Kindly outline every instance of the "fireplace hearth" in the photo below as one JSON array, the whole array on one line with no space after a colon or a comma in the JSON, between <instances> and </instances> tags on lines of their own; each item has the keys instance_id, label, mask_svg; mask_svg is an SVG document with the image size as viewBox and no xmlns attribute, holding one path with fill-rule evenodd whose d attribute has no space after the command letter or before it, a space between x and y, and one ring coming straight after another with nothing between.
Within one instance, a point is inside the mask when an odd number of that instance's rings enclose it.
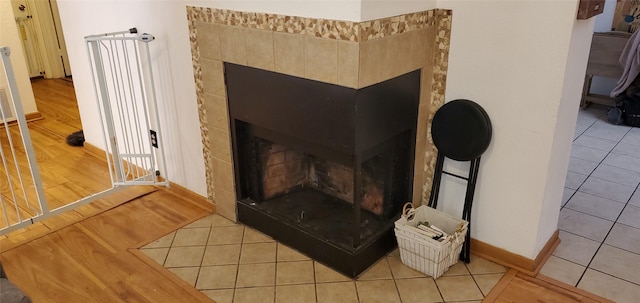
<instances>
[{"instance_id":1,"label":"fireplace hearth","mask_svg":"<svg viewBox=\"0 0 640 303\"><path fill-rule=\"evenodd\" d=\"M392 224L398 217L404 203L411 200L412 194L417 119L420 89L420 69L361 89L356 89L224 62L235 172L238 220L263 232L284 243L349 276L355 277L396 246Z\"/></svg>"}]
</instances>

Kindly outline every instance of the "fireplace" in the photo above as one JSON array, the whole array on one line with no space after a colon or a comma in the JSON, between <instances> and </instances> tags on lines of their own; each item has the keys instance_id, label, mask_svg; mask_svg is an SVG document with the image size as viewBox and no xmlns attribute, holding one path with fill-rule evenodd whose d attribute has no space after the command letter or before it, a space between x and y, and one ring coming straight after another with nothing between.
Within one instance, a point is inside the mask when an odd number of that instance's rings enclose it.
<instances>
[{"instance_id":1,"label":"fireplace","mask_svg":"<svg viewBox=\"0 0 640 303\"><path fill-rule=\"evenodd\" d=\"M429 126L434 113L444 102L451 19L451 10L436 9L359 22L335 20L197 7L187 7L194 74L202 139L208 200L215 204L217 213L236 222L248 213L268 213L260 209L283 199L289 194L313 196L299 200L321 202L312 204L346 209L344 221L334 214L325 218L341 221L367 222L368 226L330 224L339 228L349 228L348 232L333 232L341 236L331 245L317 246L322 240L300 241L304 251L319 251L317 260L327 263L342 259L346 254L361 253L359 260L373 260L380 251L385 251L396 242L391 233L368 232L370 226L387 226L397 214L398 204L387 201L412 201L416 206L426 202L430 192L436 153L429 135ZM277 93L304 94L313 91L317 99L299 98L297 102L278 108L275 102L261 103L262 93L244 106L246 117L236 114L232 89L225 73L234 73L232 66L272 73L266 80L287 79L300 84ZM410 119L394 119L393 114L402 108L391 105L382 109L367 108L373 103L358 103L368 94L374 97L386 94L385 90L402 91L392 87L410 82L412 100L417 103L416 130L405 127ZM296 232L307 236L305 228L313 230L312 215L322 216L318 209L301 209L299 204L290 218L296 224L310 224ZM267 219L251 226L278 237L293 233L280 226L284 219L270 225ZM247 95L259 90L264 81L249 82L244 77L238 84ZM294 113L291 120L282 123L279 119L259 120L276 111ZM314 104L331 105L323 112L316 109L312 118L303 115L309 112L295 106L308 108ZM351 276L367 264L363 263L340 270ZM365 118L382 112L387 116L370 121ZM287 212L285 202L270 212ZM314 236L320 239L330 238L331 232ZM391 191L389 187L407 189L407 191ZM235 177L243 171L249 174L245 177ZM410 107L414 116L416 104L412 103ZM248 148L238 153L238 146ZM303 122L314 127L304 128Z\"/></svg>"},{"instance_id":2,"label":"fireplace","mask_svg":"<svg viewBox=\"0 0 640 303\"><path fill-rule=\"evenodd\" d=\"M395 246L393 235L393 223L398 217L403 204L410 200L412 195L414 151L420 88L420 70L415 71L360 89L354 89L229 63L224 63L233 148L239 221L268 234L277 240L301 251L349 276L356 276Z\"/></svg>"}]
</instances>

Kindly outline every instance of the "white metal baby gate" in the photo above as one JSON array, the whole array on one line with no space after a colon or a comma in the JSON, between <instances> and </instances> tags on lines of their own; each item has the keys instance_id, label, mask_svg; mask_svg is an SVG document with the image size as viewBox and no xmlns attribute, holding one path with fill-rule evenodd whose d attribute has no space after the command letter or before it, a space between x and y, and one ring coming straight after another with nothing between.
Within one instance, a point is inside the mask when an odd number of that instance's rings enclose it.
<instances>
[{"instance_id":1,"label":"white metal baby gate","mask_svg":"<svg viewBox=\"0 0 640 303\"><path fill-rule=\"evenodd\" d=\"M138 34L136 28L125 31L88 36L85 38L91 65L94 86L100 114L102 130L104 134L107 157L113 185L168 185L168 180L160 181L157 173L167 166L164 156L160 149L159 140L160 129L148 43L155 39L151 34Z\"/></svg>"},{"instance_id":2,"label":"white metal baby gate","mask_svg":"<svg viewBox=\"0 0 640 303\"><path fill-rule=\"evenodd\" d=\"M154 37L148 34L138 34L135 28L126 31L94 35L85 37L100 119L100 124L104 139L105 152L112 185L110 189L97 193L53 210L48 207L30 135L28 129L10 60L10 48L4 47L0 48L11 100L13 104L14 113L0 105L1 125L6 132L7 140L0 147L0 154L6 178L0 185L3 190L0 199L2 214L0 221L0 235L4 234L54 215L96 200L130 185L170 185L166 173L166 163L160 140L160 131L148 42L153 41ZM18 137L22 139L22 148L18 144L19 139L12 137L8 119L12 116L16 118L19 129ZM160 180L158 175L162 170L164 179Z\"/></svg>"}]
</instances>

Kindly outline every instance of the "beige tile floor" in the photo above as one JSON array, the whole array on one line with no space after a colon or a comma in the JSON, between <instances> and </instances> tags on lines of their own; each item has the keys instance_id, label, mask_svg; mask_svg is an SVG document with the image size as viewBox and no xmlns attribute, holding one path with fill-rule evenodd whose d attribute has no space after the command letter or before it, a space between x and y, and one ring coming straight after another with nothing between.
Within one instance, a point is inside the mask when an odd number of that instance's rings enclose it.
<instances>
[{"instance_id":1,"label":"beige tile floor","mask_svg":"<svg viewBox=\"0 0 640 303\"><path fill-rule=\"evenodd\" d=\"M435 280L402 264L397 250L380 260L356 279L349 278L323 265L253 229L230 221L218 215L211 215L163 237L140 249L146 254L218 303L285 303L289 302L304 303L334 303L338 302L371 303L379 302L390 303L461 302L480 302L498 282L507 269L501 265L473 256L469 265L460 262L451 267L443 276Z\"/></svg>"},{"instance_id":2,"label":"beige tile floor","mask_svg":"<svg viewBox=\"0 0 640 303\"><path fill-rule=\"evenodd\" d=\"M561 242L540 273L620 303L640 303L640 129L622 125L612 125L606 121L606 106L591 105L579 112L565 187L565 193L558 223Z\"/></svg>"}]
</instances>

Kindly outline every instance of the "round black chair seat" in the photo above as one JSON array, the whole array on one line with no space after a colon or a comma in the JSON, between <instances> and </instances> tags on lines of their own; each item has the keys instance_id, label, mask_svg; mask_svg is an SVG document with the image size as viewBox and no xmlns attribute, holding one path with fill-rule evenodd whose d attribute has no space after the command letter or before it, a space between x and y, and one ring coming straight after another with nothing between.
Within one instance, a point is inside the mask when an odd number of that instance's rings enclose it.
<instances>
[{"instance_id":1,"label":"round black chair seat","mask_svg":"<svg viewBox=\"0 0 640 303\"><path fill-rule=\"evenodd\" d=\"M490 120L484 109L479 105L473 101L462 99L458 99L446 103L440 108L436 112L433 119L431 132L434 144L440 153L449 158L460 161L469 161L479 157L487 149L491 139L492 133L492 129Z\"/></svg>"}]
</instances>

